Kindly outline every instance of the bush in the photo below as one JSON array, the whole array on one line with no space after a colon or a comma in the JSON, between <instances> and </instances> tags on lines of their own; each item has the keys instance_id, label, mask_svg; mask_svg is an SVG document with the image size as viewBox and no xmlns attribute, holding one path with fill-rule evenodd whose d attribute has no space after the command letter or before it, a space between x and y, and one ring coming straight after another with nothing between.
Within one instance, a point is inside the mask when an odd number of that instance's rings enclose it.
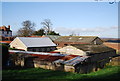
<instances>
[{"instance_id":1,"label":"bush","mask_svg":"<svg viewBox=\"0 0 120 81\"><path fill-rule=\"evenodd\" d=\"M6 66L8 61L9 57L8 47L6 45L0 44L0 46L2 49L2 66Z\"/></svg>"}]
</instances>

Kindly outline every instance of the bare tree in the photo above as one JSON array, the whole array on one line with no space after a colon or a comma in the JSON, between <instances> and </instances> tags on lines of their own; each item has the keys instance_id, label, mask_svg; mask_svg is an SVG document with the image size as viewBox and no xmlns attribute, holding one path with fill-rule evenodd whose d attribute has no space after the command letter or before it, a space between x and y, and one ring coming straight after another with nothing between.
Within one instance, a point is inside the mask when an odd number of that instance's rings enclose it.
<instances>
[{"instance_id":1,"label":"bare tree","mask_svg":"<svg viewBox=\"0 0 120 81\"><path fill-rule=\"evenodd\" d=\"M22 24L23 27L21 28L17 31L19 37L20 36L28 36L32 35L35 29L34 26L35 28L35 23L30 22L32 21L27 20L25 21L23 21Z\"/></svg>"},{"instance_id":2,"label":"bare tree","mask_svg":"<svg viewBox=\"0 0 120 81\"><path fill-rule=\"evenodd\" d=\"M52 24L50 20L51 19L46 19L42 22L41 23L43 26L44 31L45 29L46 34L49 34L52 30Z\"/></svg>"}]
</instances>

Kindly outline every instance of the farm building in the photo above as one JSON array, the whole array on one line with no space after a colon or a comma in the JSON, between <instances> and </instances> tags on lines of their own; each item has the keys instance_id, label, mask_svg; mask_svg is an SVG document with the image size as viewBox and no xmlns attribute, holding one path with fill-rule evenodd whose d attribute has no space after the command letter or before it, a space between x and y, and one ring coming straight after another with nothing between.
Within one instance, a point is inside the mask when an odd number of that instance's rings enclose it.
<instances>
[{"instance_id":1,"label":"farm building","mask_svg":"<svg viewBox=\"0 0 120 81\"><path fill-rule=\"evenodd\" d=\"M92 58L95 57L93 58L95 59L91 59L95 61L96 60L101 60L109 57L112 56L116 55L116 50L112 48L106 46L102 44L103 45L89 45L85 44L87 45L83 44L78 44L80 45L76 44L72 44L74 45L66 46L57 50L54 51L59 52L62 54L78 55L85 56L92 56Z\"/></svg>"},{"instance_id":2,"label":"farm building","mask_svg":"<svg viewBox=\"0 0 120 81\"><path fill-rule=\"evenodd\" d=\"M36 37L17 37L10 43L10 47L12 48L19 49L27 51L32 51L36 52L34 51L39 52L48 52L52 51L56 49L56 45L52 42L50 38L46 37L42 38Z\"/></svg>"},{"instance_id":3,"label":"farm building","mask_svg":"<svg viewBox=\"0 0 120 81\"><path fill-rule=\"evenodd\" d=\"M58 48L61 47L62 47L72 44L95 44L96 45L103 44L103 42L99 37L95 36L61 36L55 40L54 39L54 44L55 42L57 46L58 44Z\"/></svg>"},{"instance_id":4,"label":"farm building","mask_svg":"<svg viewBox=\"0 0 120 81\"><path fill-rule=\"evenodd\" d=\"M75 72L75 70L74 66L77 64L81 64L89 57L87 56L71 55L62 54L56 53L52 53L36 52L32 52L26 51L28 52L23 51L13 50L9 50L9 52L13 57L16 56L15 61L14 59L14 64L18 66L27 67L43 68L46 69L57 70L69 72ZM73 68L71 71L71 67Z\"/></svg>"},{"instance_id":5,"label":"farm building","mask_svg":"<svg viewBox=\"0 0 120 81\"><path fill-rule=\"evenodd\" d=\"M84 49L85 54L84 52L85 55L82 55L78 54L80 55L68 54L52 53L37 52L19 51L9 50L10 54L16 54L14 55L19 54L17 55L22 54L23 54L22 59L21 58L17 60L15 60L16 65L18 65L30 67L41 68L55 70L59 70L69 72L83 73L87 73L99 70L100 69L104 68L105 64L109 62L112 57L116 55L115 51L114 49L103 46L96 46L96 44L93 48L93 50L90 46L87 47L87 45ZM97 48L100 49L101 51L98 52ZM86 52L85 51L88 51L89 49L89 52L88 53ZM69 46L65 46L68 47L69 49ZM73 45L74 47L76 46L74 45ZM90 51L90 48L92 49ZM103 52L102 49L103 49L104 49ZM78 46L77 44L76 47ZM30 55L32 56L27 56Z\"/></svg>"}]
</instances>

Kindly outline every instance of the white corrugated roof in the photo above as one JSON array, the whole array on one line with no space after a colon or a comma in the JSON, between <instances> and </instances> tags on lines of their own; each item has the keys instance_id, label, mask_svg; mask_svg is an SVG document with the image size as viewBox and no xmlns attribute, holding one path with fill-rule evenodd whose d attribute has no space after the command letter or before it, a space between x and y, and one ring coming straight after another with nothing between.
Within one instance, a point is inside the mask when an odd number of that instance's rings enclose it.
<instances>
[{"instance_id":1,"label":"white corrugated roof","mask_svg":"<svg viewBox=\"0 0 120 81\"><path fill-rule=\"evenodd\" d=\"M9 50L9 52L13 52L17 54L20 54L18 53L23 54L34 54L41 55L45 55L58 56L66 56L66 54L55 53L51 53L41 52L34 52L26 51L14 50Z\"/></svg>"},{"instance_id":2,"label":"white corrugated roof","mask_svg":"<svg viewBox=\"0 0 120 81\"><path fill-rule=\"evenodd\" d=\"M46 47L51 46L55 46L57 45L53 43L50 38L46 37L41 38L37 37L16 37L23 42L26 47Z\"/></svg>"}]
</instances>

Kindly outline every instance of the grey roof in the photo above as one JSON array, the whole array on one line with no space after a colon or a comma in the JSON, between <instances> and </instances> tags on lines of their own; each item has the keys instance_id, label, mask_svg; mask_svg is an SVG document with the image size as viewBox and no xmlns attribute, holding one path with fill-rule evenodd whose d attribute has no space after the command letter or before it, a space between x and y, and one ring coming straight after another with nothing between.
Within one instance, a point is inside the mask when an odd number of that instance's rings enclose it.
<instances>
[{"instance_id":1,"label":"grey roof","mask_svg":"<svg viewBox=\"0 0 120 81\"><path fill-rule=\"evenodd\" d=\"M93 54L98 53L106 52L115 50L115 49L108 47L102 44L103 45L91 45L83 44L85 45L81 44L83 45L79 44L73 44L75 45L71 45L77 48L78 49L88 52Z\"/></svg>"},{"instance_id":2,"label":"grey roof","mask_svg":"<svg viewBox=\"0 0 120 81\"><path fill-rule=\"evenodd\" d=\"M75 66L75 65L80 63L81 65L84 61L85 62L86 59L90 57L88 56L81 56L83 57L78 56L76 57L75 57L72 59L66 61L61 59L55 60L54 63L61 63L66 65Z\"/></svg>"},{"instance_id":3,"label":"grey roof","mask_svg":"<svg viewBox=\"0 0 120 81\"><path fill-rule=\"evenodd\" d=\"M77 42L86 43L90 43L96 39L97 38L99 37L96 36L60 36L59 38L54 41L59 42Z\"/></svg>"},{"instance_id":4,"label":"grey roof","mask_svg":"<svg viewBox=\"0 0 120 81\"><path fill-rule=\"evenodd\" d=\"M75 66L75 65L80 63L85 62L85 61L88 57L87 56L83 57L78 57L80 56L76 57L70 60L64 62L64 64L69 65Z\"/></svg>"},{"instance_id":5,"label":"grey roof","mask_svg":"<svg viewBox=\"0 0 120 81\"><path fill-rule=\"evenodd\" d=\"M53 41L60 37L59 35L46 35L44 36L48 37Z\"/></svg>"},{"instance_id":6,"label":"grey roof","mask_svg":"<svg viewBox=\"0 0 120 81\"><path fill-rule=\"evenodd\" d=\"M55 46L57 45L53 43L50 38L46 37L41 38L39 37L16 37L23 42L26 47L46 47L51 46Z\"/></svg>"}]
</instances>

